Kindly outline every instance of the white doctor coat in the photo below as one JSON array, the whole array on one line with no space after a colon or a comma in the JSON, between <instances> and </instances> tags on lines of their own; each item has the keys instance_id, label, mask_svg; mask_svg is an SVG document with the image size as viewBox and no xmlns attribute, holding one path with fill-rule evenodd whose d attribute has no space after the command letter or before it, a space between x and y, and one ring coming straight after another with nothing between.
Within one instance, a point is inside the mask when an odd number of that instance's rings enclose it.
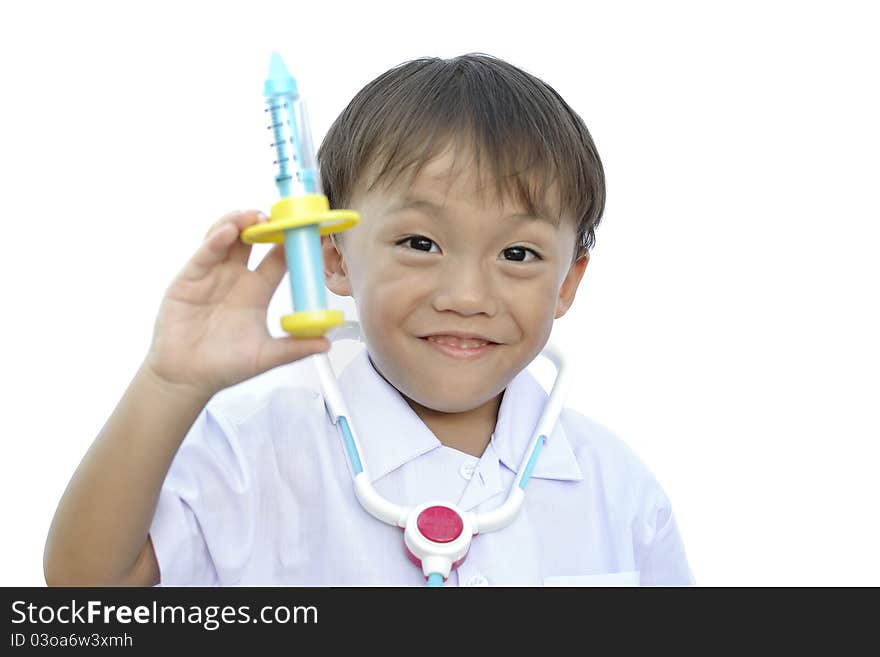
<instances>
[{"instance_id":1,"label":"white doctor coat","mask_svg":"<svg viewBox=\"0 0 880 657\"><path fill-rule=\"evenodd\" d=\"M426 578L406 557L402 530L371 517L358 503L342 441L320 394L306 387L280 384L256 396L244 383L211 400L184 439L165 480L150 530L163 585L424 586ZM525 502L513 522L501 530L475 536L466 559L449 577L447 585L473 586L610 585L692 585L694 581L668 498L657 481L625 443L603 427L567 407L541 452L525 490ZM442 445L396 390L377 373L364 350L340 373L339 384L360 442L364 464L378 493L405 507L436 500L452 501L465 511L494 509L504 501L548 395L526 368L506 388L493 435L481 459Z\"/></svg>"}]
</instances>

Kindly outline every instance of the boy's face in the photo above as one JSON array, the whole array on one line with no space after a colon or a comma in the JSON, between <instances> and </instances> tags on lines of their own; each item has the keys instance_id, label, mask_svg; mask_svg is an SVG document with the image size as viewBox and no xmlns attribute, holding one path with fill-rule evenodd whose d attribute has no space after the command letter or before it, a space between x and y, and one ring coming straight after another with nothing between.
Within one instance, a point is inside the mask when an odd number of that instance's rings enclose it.
<instances>
[{"instance_id":1,"label":"boy's face","mask_svg":"<svg viewBox=\"0 0 880 657\"><path fill-rule=\"evenodd\" d=\"M588 261L588 254L570 264L576 238L574 222L565 216L558 227L547 221L512 216L526 211L494 196L494 185L487 186L481 202L473 160L456 164L462 174L450 172L454 154L449 150L426 165L410 188L358 191L349 206L361 213L361 223L344 233L341 255L327 235L322 240L327 288L339 296L353 296L371 359L382 376L405 396L427 408L448 413L460 413L476 409L500 394L514 376L534 359L548 341L554 319L563 315L571 305ZM423 337L450 331L478 334L498 343L473 360L456 359L443 353ZM425 205L398 209L411 199L426 200L441 208L434 213Z\"/></svg>"}]
</instances>

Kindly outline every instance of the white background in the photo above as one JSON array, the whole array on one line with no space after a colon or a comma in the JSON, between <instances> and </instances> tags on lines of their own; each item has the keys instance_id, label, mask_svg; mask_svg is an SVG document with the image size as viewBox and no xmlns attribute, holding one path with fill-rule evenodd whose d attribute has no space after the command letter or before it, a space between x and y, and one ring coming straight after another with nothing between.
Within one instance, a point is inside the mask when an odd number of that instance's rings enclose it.
<instances>
[{"instance_id":1,"label":"white background","mask_svg":"<svg viewBox=\"0 0 880 657\"><path fill-rule=\"evenodd\" d=\"M558 2L445 2L277 3L93 3L3 2L0 6L0 206L4 228L2 267L2 416L0 585L42 585L42 549L54 509L76 465L114 407L148 348L153 320L165 287L219 216L238 207L267 209L276 198L261 92L272 48L281 52L306 97L316 146L356 91L390 67L420 56L451 57L477 50L501 57L547 81L586 120L606 169L608 202L592 258L573 308L554 328L578 372L570 405L616 431L653 471L671 499L698 585L880 585L878 350L878 242L880 238L877 23L869 2L591 3ZM268 322L273 334L290 303L286 279L270 307ZM331 299L351 314L350 300ZM266 376L291 375L288 367Z\"/></svg>"}]
</instances>

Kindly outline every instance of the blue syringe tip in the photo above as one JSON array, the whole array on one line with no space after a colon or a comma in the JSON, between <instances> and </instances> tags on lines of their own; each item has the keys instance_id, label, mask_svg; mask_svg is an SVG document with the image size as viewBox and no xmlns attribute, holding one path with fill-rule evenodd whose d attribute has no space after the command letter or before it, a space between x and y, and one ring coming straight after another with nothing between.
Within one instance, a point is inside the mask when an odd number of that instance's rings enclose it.
<instances>
[{"instance_id":1,"label":"blue syringe tip","mask_svg":"<svg viewBox=\"0 0 880 657\"><path fill-rule=\"evenodd\" d=\"M281 94L297 93L297 86L295 78L289 72L281 57L277 52L273 51L271 57L268 76L264 84L264 96L271 96Z\"/></svg>"}]
</instances>

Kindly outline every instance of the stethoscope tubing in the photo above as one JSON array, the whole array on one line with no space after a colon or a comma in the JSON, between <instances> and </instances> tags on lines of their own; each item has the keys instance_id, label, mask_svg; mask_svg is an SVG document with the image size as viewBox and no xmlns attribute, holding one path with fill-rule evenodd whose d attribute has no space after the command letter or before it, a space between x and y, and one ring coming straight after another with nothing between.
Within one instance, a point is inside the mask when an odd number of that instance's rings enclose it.
<instances>
[{"instance_id":1,"label":"stethoscope tubing","mask_svg":"<svg viewBox=\"0 0 880 657\"><path fill-rule=\"evenodd\" d=\"M564 356L559 348L548 342L540 354L551 361L557 370L555 381L528 446L524 452L515 479L506 499L499 507L488 512L468 514L475 534L501 529L512 521L523 502L525 486L528 482L541 449L549 438L562 410L570 385L570 379ZM333 423L339 427L354 480L356 494L361 504L371 515L384 522L404 528L411 508L395 504L381 496L372 485L367 466L361 457L362 449L327 353L312 356L319 377L327 409ZM348 339L363 342L359 321L348 321L326 335L332 342Z\"/></svg>"}]
</instances>

